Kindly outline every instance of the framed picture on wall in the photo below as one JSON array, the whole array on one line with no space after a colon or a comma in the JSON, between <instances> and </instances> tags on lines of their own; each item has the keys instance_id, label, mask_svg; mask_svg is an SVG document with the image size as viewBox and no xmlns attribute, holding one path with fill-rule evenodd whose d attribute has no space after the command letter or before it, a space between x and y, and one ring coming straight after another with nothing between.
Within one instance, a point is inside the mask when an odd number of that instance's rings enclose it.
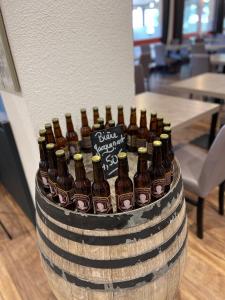
<instances>
[{"instance_id":1,"label":"framed picture on wall","mask_svg":"<svg viewBox=\"0 0 225 300\"><path fill-rule=\"evenodd\" d=\"M1 10L0 11L0 90L5 90L11 92L18 92L20 91L20 87L15 67L8 40L4 24L4 22Z\"/></svg>"}]
</instances>

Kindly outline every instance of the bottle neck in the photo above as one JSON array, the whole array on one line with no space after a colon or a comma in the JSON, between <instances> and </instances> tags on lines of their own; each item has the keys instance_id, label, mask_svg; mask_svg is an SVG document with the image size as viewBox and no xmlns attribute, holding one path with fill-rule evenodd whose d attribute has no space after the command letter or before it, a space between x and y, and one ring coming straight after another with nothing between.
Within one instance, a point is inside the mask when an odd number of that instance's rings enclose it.
<instances>
[{"instance_id":1,"label":"bottle neck","mask_svg":"<svg viewBox=\"0 0 225 300\"><path fill-rule=\"evenodd\" d=\"M82 112L81 114L82 122L82 127L88 127L88 121L86 112Z\"/></svg>"},{"instance_id":2,"label":"bottle neck","mask_svg":"<svg viewBox=\"0 0 225 300\"><path fill-rule=\"evenodd\" d=\"M125 159L119 159L118 166L118 177L121 178L127 178L128 176L129 170L128 166L128 162L127 158L123 158Z\"/></svg>"},{"instance_id":3,"label":"bottle neck","mask_svg":"<svg viewBox=\"0 0 225 300\"><path fill-rule=\"evenodd\" d=\"M118 111L118 124L124 124L124 117L123 110L121 109L119 110Z\"/></svg>"},{"instance_id":4,"label":"bottle neck","mask_svg":"<svg viewBox=\"0 0 225 300\"><path fill-rule=\"evenodd\" d=\"M41 161L47 161L46 145L46 143L44 142L42 143L40 143L39 146L40 160Z\"/></svg>"},{"instance_id":5,"label":"bottle neck","mask_svg":"<svg viewBox=\"0 0 225 300\"><path fill-rule=\"evenodd\" d=\"M146 171L148 167L147 163L147 159L146 154L142 153L144 154L139 154L138 158L137 171L138 174L146 174Z\"/></svg>"},{"instance_id":6,"label":"bottle neck","mask_svg":"<svg viewBox=\"0 0 225 300\"><path fill-rule=\"evenodd\" d=\"M55 137L58 138L62 137L62 134L61 129L59 124L55 124L54 127L54 129Z\"/></svg>"},{"instance_id":7,"label":"bottle neck","mask_svg":"<svg viewBox=\"0 0 225 300\"><path fill-rule=\"evenodd\" d=\"M169 148L169 139L164 139L162 142L162 159L165 160L168 158Z\"/></svg>"},{"instance_id":8,"label":"bottle neck","mask_svg":"<svg viewBox=\"0 0 225 300\"><path fill-rule=\"evenodd\" d=\"M106 110L106 123L108 123L111 119L112 121L112 117L111 110Z\"/></svg>"},{"instance_id":9,"label":"bottle neck","mask_svg":"<svg viewBox=\"0 0 225 300\"><path fill-rule=\"evenodd\" d=\"M146 128L147 127L146 112L145 113L141 113L140 126L140 128Z\"/></svg>"},{"instance_id":10,"label":"bottle neck","mask_svg":"<svg viewBox=\"0 0 225 300\"><path fill-rule=\"evenodd\" d=\"M68 176L69 172L68 174L68 169L65 156L61 157L58 157L57 160L57 164L58 176L63 177L64 177Z\"/></svg>"},{"instance_id":11,"label":"bottle neck","mask_svg":"<svg viewBox=\"0 0 225 300\"><path fill-rule=\"evenodd\" d=\"M156 119L152 119L154 120L151 120L150 125L150 131L152 132L156 132L157 130L157 123Z\"/></svg>"},{"instance_id":12,"label":"bottle neck","mask_svg":"<svg viewBox=\"0 0 225 300\"><path fill-rule=\"evenodd\" d=\"M95 162L94 161L93 166L94 182L98 183L102 183L100 182L104 181L104 175L103 170L101 164L101 162Z\"/></svg>"},{"instance_id":13,"label":"bottle neck","mask_svg":"<svg viewBox=\"0 0 225 300\"><path fill-rule=\"evenodd\" d=\"M130 124L132 125L136 125L136 111L132 111L131 113L130 120Z\"/></svg>"},{"instance_id":14,"label":"bottle neck","mask_svg":"<svg viewBox=\"0 0 225 300\"><path fill-rule=\"evenodd\" d=\"M47 130L46 128L46 135L48 144L49 143L55 143L55 138L53 133L52 128L48 128Z\"/></svg>"},{"instance_id":15,"label":"bottle neck","mask_svg":"<svg viewBox=\"0 0 225 300\"><path fill-rule=\"evenodd\" d=\"M161 147L154 147L153 156L153 165L154 167L161 166L162 164L162 151Z\"/></svg>"},{"instance_id":16,"label":"bottle neck","mask_svg":"<svg viewBox=\"0 0 225 300\"><path fill-rule=\"evenodd\" d=\"M74 132L74 128L73 123L71 118L66 118L66 120L67 132Z\"/></svg>"},{"instance_id":17,"label":"bottle neck","mask_svg":"<svg viewBox=\"0 0 225 300\"><path fill-rule=\"evenodd\" d=\"M99 117L99 111L98 110L94 110L93 113L93 123L95 124L99 123L97 121Z\"/></svg>"},{"instance_id":18,"label":"bottle neck","mask_svg":"<svg viewBox=\"0 0 225 300\"><path fill-rule=\"evenodd\" d=\"M54 149L50 149L48 150L47 148L47 153L48 161L49 169L56 169L57 167L56 156L54 151L56 150Z\"/></svg>"},{"instance_id":19,"label":"bottle neck","mask_svg":"<svg viewBox=\"0 0 225 300\"><path fill-rule=\"evenodd\" d=\"M83 160L78 160L80 161L75 161L75 172L76 180L78 181L86 179L86 174L84 166Z\"/></svg>"}]
</instances>

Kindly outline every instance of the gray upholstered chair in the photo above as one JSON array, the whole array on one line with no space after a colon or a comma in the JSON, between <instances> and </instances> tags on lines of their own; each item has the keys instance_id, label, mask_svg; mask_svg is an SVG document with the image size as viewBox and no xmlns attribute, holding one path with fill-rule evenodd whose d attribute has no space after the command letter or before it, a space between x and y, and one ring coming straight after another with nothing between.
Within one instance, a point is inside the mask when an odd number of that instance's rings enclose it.
<instances>
[{"instance_id":1,"label":"gray upholstered chair","mask_svg":"<svg viewBox=\"0 0 225 300\"><path fill-rule=\"evenodd\" d=\"M139 64L137 65L135 65L135 94L137 94L145 92L144 75L143 66Z\"/></svg>"},{"instance_id":2,"label":"gray upholstered chair","mask_svg":"<svg viewBox=\"0 0 225 300\"><path fill-rule=\"evenodd\" d=\"M183 180L184 182L184 188L188 191L195 193L198 197L197 201L190 199L186 201L189 202L197 207L197 235L199 238L203 238L203 219L204 199L214 187L219 186L219 214L224 215L224 208L225 164L225 124L220 130L210 148L209 153L205 152L199 148L189 144L179 148L176 152L176 156L180 162Z\"/></svg>"},{"instance_id":3,"label":"gray upholstered chair","mask_svg":"<svg viewBox=\"0 0 225 300\"><path fill-rule=\"evenodd\" d=\"M191 76L195 76L200 74L205 73L210 71L210 65L209 56L210 55L201 53L202 54L192 54L191 57Z\"/></svg>"}]
</instances>

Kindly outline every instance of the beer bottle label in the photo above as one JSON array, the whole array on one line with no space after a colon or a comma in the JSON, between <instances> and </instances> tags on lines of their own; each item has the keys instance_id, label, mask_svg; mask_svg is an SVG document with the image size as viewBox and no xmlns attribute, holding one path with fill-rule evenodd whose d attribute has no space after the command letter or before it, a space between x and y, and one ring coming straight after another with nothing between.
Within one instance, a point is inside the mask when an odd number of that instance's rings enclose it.
<instances>
[{"instance_id":1,"label":"beer bottle label","mask_svg":"<svg viewBox=\"0 0 225 300\"><path fill-rule=\"evenodd\" d=\"M127 135L127 145L130 147L136 147L136 142L137 138L136 140L136 135Z\"/></svg>"},{"instance_id":2,"label":"beer bottle label","mask_svg":"<svg viewBox=\"0 0 225 300\"><path fill-rule=\"evenodd\" d=\"M112 196L105 197L97 196L93 196L93 201L94 209L95 213L100 214L106 214L112 210L111 197Z\"/></svg>"},{"instance_id":3,"label":"beer bottle label","mask_svg":"<svg viewBox=\"0 0 225 300\"><path fill-rule=\"evenodd\" d=\"M82 148L87 149L91 148L91 140L90 136L86 136L88 137L82 137Z\"/></svg>"},{"instance_id":4,"label":"beer bottle label","mask_svg":"<svg viewBox=\"0 0 225 300\"><path fill-rule=\"evenodd\" d=\"M70 204L74 202L75 200L75 193L74 189L72 189L68 191L66 191L58 187L57 188L57 192L59 199L60 205L63 207L65 207Z\"/></svg>"},{"instance_id":5,"label":"beer bottle label","mask_svg":"<svg viewBox=\"0 0 225 300\"><path fill-rule=\"evenodd\" d=\"M45 187L49 187L48 178L48 173L44 171L40 170L40 174L42 182Z\"/></svg>"},{"instance_id":6,"label":"beer bottle label","mask_svg":"<svg viewBox=\"0 0 225 300\"><path fill-rule=\"evenodd\" d=\"M153 153L153 144L154 143L151 142L147 143L147 151L149 155L152 155Z\"/></svg>"},{"instance_id":7,"label":"beer bottle label","mask_svg":"<svg viewBox=\"0 0 225 300\"><path fill-rule=\"evenodd\" d=\"M79 143L74 141L71 141L69 144L69 151L71 156L72 156L76 153L79 153L80 151L79 147Z\"/></svg>"},{"instance_id":8,"label":"beer bottle label","mask_svg":"<svg viewBox=\"0 0 225 300\"><path fill-rule=\"evenodd\" d=\"M146 205L150 203L151 201L151 188L135 188L135 199L138 206L141 207Z\"/></svg>"},{"instance_id":9,"label":"beer bottle label","mask_svg":"<svg viewBox=\"0 0 225 300\"><path fill-rule=\"evenodd\" d=\"M172 173L173 172L169 171L165 173L165 186L169 186L171 183Z\"/></svg>"},{"instance_id":10,"label":"beer bottle label","mask_svg":"<svg viewBox=\"0 0 225 300\"><path fill-rule=\"evenodd\" d=\"M163 178L159 179L156 179L152 181L152 196L157 199L161 198L164 195L165 191L165 179Z\"/></svg>"},{"instance_id":11,"label":"beer bottle label","mask_svg":"<svg viewBox=\"0 0 225 300\"><path fill-rule=\"evenodd\" d=\"M142 147L146 147L146 139L137 139L136 144L137 148Z\"/></svg>"},{"instance_id":12,"label":"beer bottle label","mask_svg":"<svg viewBox=\"0 0 225 300\"><path fill-rule=\"evenodd\" d=\"M50 189L50 191L53 197L56 196L57 196L57 187L55 182L53 182L49 177L48 181Z\"/></svg>"},{"instance_id":13,"label":"beer bottle label","mask_svg":"<svg viewBox=\"0 0 225 300\"><path fill-rule=\"evenodd\" d=\"M133 209L134 207L134 199L133 192L129 192L131 193L120 194L122 195L116 195L117 205L117 210L120 211L128 211Z\"/></svg>"},{"instance_id":14,"label":"beer bottle label","mask_svg":"<svg viewBox=\"0 0 225 300\"><path fill-rule=\"evenodd\" d=\"M83 194L75 194L75 198L76 208L78 212L83 212L87 213L91 208L91 196L90 196Z\"/></svg>"}]
</instances>

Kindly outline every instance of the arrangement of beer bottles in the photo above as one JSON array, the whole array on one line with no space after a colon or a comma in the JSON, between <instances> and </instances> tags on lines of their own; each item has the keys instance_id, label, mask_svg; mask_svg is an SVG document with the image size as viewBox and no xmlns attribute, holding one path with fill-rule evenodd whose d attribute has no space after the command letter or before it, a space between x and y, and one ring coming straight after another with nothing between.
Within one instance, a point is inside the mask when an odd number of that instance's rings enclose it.
<instances>
[{"instance_id":1,"label":"arrangement of beer bottles","mask_svg":"<svg viewBox=\"0 0 225 300\"><path fill-rule=\"evenodd\" d=\"M116 209L112 205L110 186L108 182L105 178L101 162L101 157L97 155L92 156L93 174L93 183L87 178L82 152L91 152L91 132L115 127L115 122L112 118L111 106L106 106L105 122L100 116L98 107L93 107L93 127L89 126L86 109L81 109L81 141L79 141L77 133L74 128L72 117L70 113L65 114L66 124L66 137L63 136L60 124L58 118L52 118L52 123L46 123L44 129L40 129L38 141L40 156L39 168L37 174L37 181L42 193L46 195L49 200L58 205L70 210L75 210L80 213L97 214L109 214L115 212L119 213L132 210L137 209L158 200L166 194L170 189L173 178L173 165L174 155L171 138L171 124L155 113L151 113L150 124L148 130L147 123L147 114L145 109L141 110L140 115L140 126L137 127L136 108L131 106L130 123L127 128L124 119L123 106L118 106L118 115L117 126L121 126L127 138L127 148L128 152L137 152L138 156L137 163L137 169L133 178L130 177L129 170L128 156L126 152L119 152L118 157L118 175L115 181L115 187ZM71 158L74 162L75 172L75 179L69 172L68 163Z\"/></svg>"}]
</instances>

